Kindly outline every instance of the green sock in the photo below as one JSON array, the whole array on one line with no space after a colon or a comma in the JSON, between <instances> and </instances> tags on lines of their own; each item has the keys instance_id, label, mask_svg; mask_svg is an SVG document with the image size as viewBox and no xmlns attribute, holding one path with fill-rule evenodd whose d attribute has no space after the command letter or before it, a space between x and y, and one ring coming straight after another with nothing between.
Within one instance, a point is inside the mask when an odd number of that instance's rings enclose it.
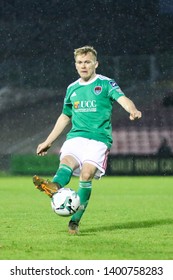
<instances>
[{"instance_id":1,"label":"green sock","mask_svg":"<svg viewBox=\"0 0 173 280\"><path fill-rule=\"evenodd\" d=\"M60 164L58 169L54 177L53 178L52 182L56 183L62 187L63 187L68 184L71 178L73 171L70 167L64 164Z\"/></svg>"},{"instance_id":2,"label":"green sock","mask_svg":"<svg viewBox=\"0 0 173 280\"><path fill-rule=\"evenodd\" d=\"M75 222L79 223L80 220L85 211L88 204L89 199L91 194L92 186L92 185L91 181L80 181L79 186L78 192L77 192L80 198L80 202L82 207L72 216L71 220Z\"/></svg>"}]
</instances>

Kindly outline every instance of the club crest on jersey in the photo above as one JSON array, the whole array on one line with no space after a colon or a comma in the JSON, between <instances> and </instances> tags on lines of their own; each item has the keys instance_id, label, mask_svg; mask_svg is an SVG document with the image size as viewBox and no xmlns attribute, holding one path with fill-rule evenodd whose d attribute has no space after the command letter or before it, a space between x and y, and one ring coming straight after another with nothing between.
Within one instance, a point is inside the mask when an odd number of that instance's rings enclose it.
<instances>
[{"instance_id":1,"label":"club crest on jersey","mask_svg":"<svg viewBox=\"0 0 173 280\"><path fill-rule=\"evenodd\" d=\"M100 86L96 86L94 89L94 93L97 95L99 95L102 91L102 87Z\"/></svg>"}]
</instances>

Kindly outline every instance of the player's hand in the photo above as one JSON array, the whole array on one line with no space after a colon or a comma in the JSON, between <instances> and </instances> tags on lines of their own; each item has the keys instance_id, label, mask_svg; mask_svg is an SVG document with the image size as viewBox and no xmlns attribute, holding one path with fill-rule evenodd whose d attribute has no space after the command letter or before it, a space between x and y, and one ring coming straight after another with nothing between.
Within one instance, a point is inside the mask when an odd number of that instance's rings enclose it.
<instances>
[{"instance_id":1,"label":"player's hand","mask_svg":"<svg viewBox=\"0 0 173 280\"><path fill-rule=\"evenodd\" d=\"M36 150L37 155L43 156L46 155L48 150L51 146L52 145L45 143L47 142L42 142L44 143L39 144L37 148L37 152Z\"/></svg>"},{"instance_id":2,"label":"player's hand","mask_svg":"<svg viewBox=\"0 0 173 280\"><path fill-rule=\"evenodd\" d=\"M142 117L142 113L139 111L137 110L131 113L130 114L129 118L131 119L129 120L133 120L140 119Z\"/></svg>"}]
</instances>

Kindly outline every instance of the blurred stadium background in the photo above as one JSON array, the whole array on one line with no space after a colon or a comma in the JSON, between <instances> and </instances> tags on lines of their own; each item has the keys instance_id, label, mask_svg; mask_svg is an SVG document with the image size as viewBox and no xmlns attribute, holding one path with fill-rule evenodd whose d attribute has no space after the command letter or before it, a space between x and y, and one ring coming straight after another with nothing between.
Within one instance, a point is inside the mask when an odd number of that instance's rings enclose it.
<instances>
[{"instance_id":1,"label":"blurred stadium background","mask_svg":"<svg viewBox=\"0 0 173 280\"><path fill-rule=\"evenodd\" d=\"M101 0L89 1L36 0L18 0L10 1L1 0L0 5L0 120L1 125L0 144L1 148L0 155L0 170L20 174L32 174L38 171L47 172L45 164L39 169L41 159L36 159L35 151L37 146L49 133L62 109L62 104L66 88L77 76L74 68L73 49L87 44L92 45L98 50L100 66L98 72L115 79L127 96L131 97L143 114L143 119L138 122L130 122L126 113L115 103L113 111L113 127L114 143L111 151L108 169L108 174L152 174L173 175L173 169L173 46L173 1L169 0L162 1L156 0ZM157 156L160 144L164 138L167 140L171 152ZM50 151L50 156L58 153L65 136L63 134L60 141L56 142ZM54 171L54 164L50 172Z\"/></svg>"}]
</instances>

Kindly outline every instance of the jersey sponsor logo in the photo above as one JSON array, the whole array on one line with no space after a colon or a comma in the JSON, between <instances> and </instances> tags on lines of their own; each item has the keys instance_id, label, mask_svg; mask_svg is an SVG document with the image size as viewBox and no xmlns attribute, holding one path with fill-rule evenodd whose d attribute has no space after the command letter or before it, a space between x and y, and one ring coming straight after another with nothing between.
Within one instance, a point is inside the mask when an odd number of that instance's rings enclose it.
<instances>
[{"instance_id":1,"label":"jersey sponsor logo","mask_svg":"<svg viewBox=\"0 0 173 280\"><path fill-rule=\"evenodd\" d=\"M81 101L75 101L73 106L74 106L75 111L78 112L96 112L97 109L95 108L97 107L96 104L96 100L85 100Z\"/></svg>"},{"instance_id":2,"label":"jersey sponsor logo","mask_svg":"<svg viewBox=\"0 0 173 280\"><path fill-rule=\"evenodd\" d=\"M99 95L102 91L102 87L100 86L96 86L94 89L94 93L97 95Z\"/></svg>"},{"instance_id":3,"label":"jersey sponsor logo","mask_svg":"<svg viewBox=\"0 0 173 280\"><path fill-rule=\"evenodd\" d=\"M80 103L81 102L78 101L74 102L74 108L77 109L79 108L80 104Z\"/></svg>"},{"instance_id":4,"label":"jersey sponsor logo","mask_svg":"<svg viewBox=\"0 0 173 280\"><path fill-rule=\"evenodd\" d=\"M116 82L115 81L111 81L109 82L113 89L114 88L118 86Z\"/></svg>"}]
</instances>

